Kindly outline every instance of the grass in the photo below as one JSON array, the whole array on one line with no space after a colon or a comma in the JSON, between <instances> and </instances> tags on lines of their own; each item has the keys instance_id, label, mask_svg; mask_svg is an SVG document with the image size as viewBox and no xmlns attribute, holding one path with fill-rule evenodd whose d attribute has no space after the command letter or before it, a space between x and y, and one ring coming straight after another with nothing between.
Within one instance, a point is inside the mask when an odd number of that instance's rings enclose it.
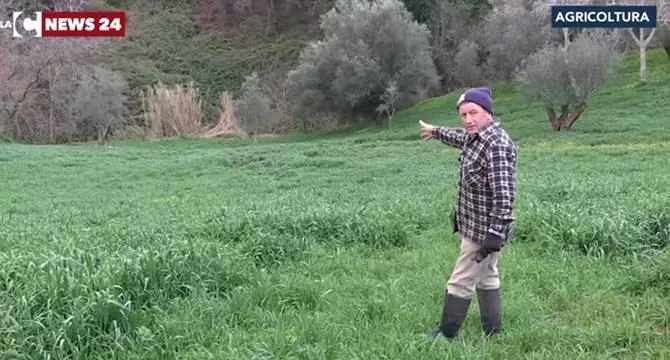
<instances>
[{"instance_id":1,"label":"grass","mask_svg":"<svg viewBox=\"0 0 670 360\"><path fill-rule=\"evenodd\" d=\"M490 359L633 359L670 357L670 255L665 247L670 241L670 178L667 174L669 146L659 115L667 113L669 76L662 62L651 63L650 83L642 89L625 85L634 77L635 65L601 92L571 134L551 134L540 110L524 107L513 91L501 94L498 104L505 125L519 143L518 237L504 252L502 262L505 334L489 340L481 335L476 300L472 307L459 343L428 343L421 336L438 321L445 282L457 255L458 238L449 232L448 211L456 191L457 152L436 142L422 143L418 135L418 118L441 124L458 124L452 112L453 96L429 101L401 113L395 130L369 129L311 140L303 138L248 141L205 141L119 142L108 148L93 145L31 146L3 143L0 158L4 176L0 199L0 359Z\"/></svg>"}]
</instances>

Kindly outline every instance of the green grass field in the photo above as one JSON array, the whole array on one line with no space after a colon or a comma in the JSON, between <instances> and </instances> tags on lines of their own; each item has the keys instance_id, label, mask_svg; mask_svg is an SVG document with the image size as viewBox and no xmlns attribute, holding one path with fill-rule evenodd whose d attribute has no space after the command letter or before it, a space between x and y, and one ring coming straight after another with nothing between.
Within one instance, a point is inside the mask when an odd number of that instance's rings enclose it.
<instances>
[{"instance_id":1,"label":"green grass field","mask_svg":"<svg viewBox=\"0 0 670 360\"><path fill-rule=\"evenodd\" d=\"M523 103L513 89L497 86L494 93L503 124L519 143L518 236L502 253L505 334L488 340L481 333L477 306L474 302L458 343L425 342L422 335L438 322L445 283L457 255L458 238L450 232L448 214L456 189L458 152L439 143L420 141L418 119L458 127L453 96L428 101L399 114L394 130L368 129L318 137L233 141L116 142L110 148L93 145L46 146L0 145L0 162L4 176L0 194L0 359L525 359L670 359L670 254L662 248L670 242L670 124L670 64L659 51L650 56L650 84L636 87L637 60L632 54L623 73L598 94L572 133L552 134L541 108Z\"/></svg>"}]
</instances>

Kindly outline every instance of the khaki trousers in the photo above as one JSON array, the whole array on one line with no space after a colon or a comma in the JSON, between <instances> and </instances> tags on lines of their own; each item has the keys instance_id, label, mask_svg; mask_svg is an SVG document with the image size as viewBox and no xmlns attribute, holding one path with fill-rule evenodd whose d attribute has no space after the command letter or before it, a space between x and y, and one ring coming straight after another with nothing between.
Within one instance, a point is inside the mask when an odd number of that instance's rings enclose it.
<instances>
[{"instance_id":1,"label":"khaki trousers","mask_svg":"<svg viewBox=\"0 0 670 360\"><path fill-rule=\"evenodd\" d=\"M447 282L447 292L455 296L465 299L471 298L474 294L477 288L484 290L492 290L500 288L501 284L499 274L498 263L500 252L494 252L488 255L482 262L478 263L474 260L477 250L481 247L477 243L465 238L461 238L460 250L458 258L451 275Z\"/></svg>"}]
</instances>

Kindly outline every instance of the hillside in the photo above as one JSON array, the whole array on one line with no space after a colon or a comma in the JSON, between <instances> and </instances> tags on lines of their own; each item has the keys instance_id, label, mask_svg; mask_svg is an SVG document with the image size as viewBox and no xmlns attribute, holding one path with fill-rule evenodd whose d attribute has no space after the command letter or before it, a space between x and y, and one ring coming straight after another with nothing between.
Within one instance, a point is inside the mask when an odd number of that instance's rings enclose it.
<instances>
[{"instance_id":1,"label":"hillside","mask_svg":"<svg viewBox=\"0 0 670 360\"><path fill-rule=\"evenodd\" d=\"M636 54L629 55L623 71L598 93L572 132L552 133L545 115L536 107L526 107L512 86L496 86L496 105L502 121L519 144L518 234L502 256L505 333L496 339L482 338L476 301L471 308L459 344L425 343L422 335L438 321L444 285L458 251L457 237L449 232L448 209L456 193L457 152L438 143L420 142L418 119L457 126L454 103L457 93L423 102L398 114L394 129L367 128L305 136L228 140L114 141L109 147L90 144L45 146L0 144L0 161L6 174L0 197L4 200L0 212L0 308L6 312L1 318L0 354L14 358L84 359L368 359L521 358L548 359L604 358L632 359L669 357L670 231L667 123L670 76L661 51L650 54L650 83L644 87L633 86L638 67Z\"/></svg>"},{"instance_id":2,"label":"hillside","mask_svg":"<svg viewBox=\"0 0 670 360\"><path fill-rule=\"evenodd\" d=\"M524 90L522 98L535 104L550 103L554 109L570 109L563 119L581 113L583 106L611 77L622 54L640 49L633 35L626 30L608 31L573 29L565 33L550 26L546 2L524 1L522 5L502 0L390 0L380 1L340 0L170 0L84 0L76 2L62 0L12 1L0 2L0 11L54 8L78 10L116 9L126 11L128 21L125 39L73 38L44 41L30 38L14 39L5 32L0 35L0 79L5 85L0 91L0 137L25 144L57 144L96 141L102 144L127 138L144 139L286 135L385 124L391 114L423 102L430 108L431 100L461 88L479 85L493 86L502 100L516 94L494 84L515 84ZM670 56L670 24L660 23L646 49L664 49ZM650 80L649 89L657 79L641 73L638 81L631 75L629 86ZM399 113L396 120L401 132L404 114ZM623 129L618 124L608 132ZM660 52L654 61L663 62ZM568 125L554 123L557 129Z\"/></svg>"},{"instance_id":3,"label":"hillside","mask_svg":"<svg viewBox=\"0 0 670 360\"><path fill-rule=\"evenodd\" d=\"M294 64L305 41L316 38L318 29L315 17L300 16L295 22L273 30L268 29L268 24L262 21L263 13L250 12L237 15L232 10L233 1L199 1L195 0L168 2L137 0L123 5L123 9L128 11L129 32L127 37L106 49L104 63L112 69L127 74L130 88L141 89L160 81L170 84L193 82L201 90L203 97L203 106L206 118L211 120L218 116L219 94L225 90L237 95L245 77L256 71L264 72L286 70ZM261 1L248 1L252 5ZM281 6L282 2L277 2L277 6Z\"/></svg>"}]
</instances>

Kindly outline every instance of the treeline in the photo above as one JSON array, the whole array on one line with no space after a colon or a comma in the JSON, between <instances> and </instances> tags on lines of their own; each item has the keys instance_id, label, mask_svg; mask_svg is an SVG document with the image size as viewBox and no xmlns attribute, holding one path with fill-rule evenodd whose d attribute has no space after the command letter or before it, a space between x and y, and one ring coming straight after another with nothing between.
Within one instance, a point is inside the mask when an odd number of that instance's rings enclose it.
<instances>
[{"instance_id":1,"label":"treeline","mask_svg":"<svg viewBox=\"0 0 670 360\"><path fill-rule=\"evenodd\" d=\"M56 41L30 39L18 41L5 32L0 36L0 78L5 86L0 92L0 135L25 142L56 143L92 140L105 141L110 135L155 137L244 135L325 129L352 123L391 123L394 112L427 97L439 95L462 87L489 85L495 81L511 81L517 84L526 98L544 105L554 130L569 129L588 105L588 99L616 69L617 61L624 52L664 46L670 57L670 26L663 24L652 33L619 29L608 31L583 29L566 31L550 28L549 3L536 0L511 1L499 0L229 0L92 0L84 1L52 0L0 0L0 10L57 8L80 9L116 8L129 11L128 38L117 40L64 39ZM640 72L640 81L647 81L643 60ZM656 0L662 15L666 0Z\"/></svg>"}]
</instances>

